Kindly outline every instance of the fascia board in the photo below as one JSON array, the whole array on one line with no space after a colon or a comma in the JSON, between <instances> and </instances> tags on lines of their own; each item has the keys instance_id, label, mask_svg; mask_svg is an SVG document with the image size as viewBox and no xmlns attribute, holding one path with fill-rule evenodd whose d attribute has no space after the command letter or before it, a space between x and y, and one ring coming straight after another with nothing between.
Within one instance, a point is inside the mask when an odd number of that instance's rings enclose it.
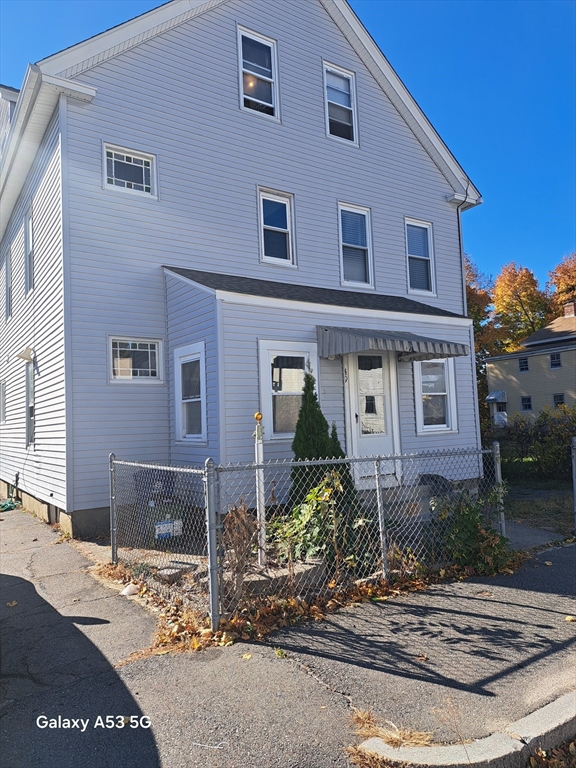
<instances>
[{"instance_id":1,"label":"fascia board","mask_svg":"<svg viewBox=\"0 0 576 768\"><path fill-rule=\"evenodd\" d=\"M576 341L574 333L563 336L559 336L554 338L550 338L537 341L527 342L523 343L525 347L536 347L540 345L547 344L554 344L565 341Z\"/></svg>"},{"instance_id":2,"label":"fascia board","mask_svg":"<svg viewBox=\"0 0 576 768\"><path fill-rule=\"evenodd\" d=\"M41 60L38 64L45 73L70 77L93 67L180 24L229 0L173 0L163 5L53 55Z\"/></svg>"},{"instance_id":3,"label":"fascia board","mask_svg":"<svg viewBox=\"0 0 576 768\"><path fill-rule=\"evenodd\" d=\"M0 241L4 235L15 205L28 175L34 163L46 129L58 102L60 94L85 101L90 101L95 97L96 89L80 83L44 75L38 66L30 65L27 71L20 97L17 106L0 168L0 195L2 202L0 209Z\"/></svg>"},{"instance_id":4,"label":"fascia board","mask_svg":"<svg viewBox=\"0 0 576 768\"><path fill-rule=\"evenodd\" d=\"M382 88L448 181L456 193L465 193L466 207L471 207L482 202L480 193L470 180L401 80L349 5L345 0L319 0L323 6L364 62Z\"/></svg>"},{"instance_id":5,"label":"fascia board","mask_svg":"<svg viewBox=\"0 0 576 768\"><path fill-rule=\"evenodd\" d=\"M430 315L384 310L358 308L309 302L305 302L252 295L220 290L216 290L216 298L224 302L275 309L281 309L295 313L306 311L344 317L361 315L368 318L396 320L405 322L409 319L419 323L426 324L444 325L460 327L467 327L472 325L472 320L465 317L449 317L441 315Z\"/></svg>"},{"instance_id":6,"label":"fascia board","mask_svg":"<svg viewBox=\"0 0 576 768\"><path fill-rule=\"evenodd\" d=\"M484 358L484 363L489 363L522 357L543 356L558 352L576 351L576 343L562 346L550 346L550 348L544 349L533 349L513 352L501 355Z\"/></svg>"}]
</instances>

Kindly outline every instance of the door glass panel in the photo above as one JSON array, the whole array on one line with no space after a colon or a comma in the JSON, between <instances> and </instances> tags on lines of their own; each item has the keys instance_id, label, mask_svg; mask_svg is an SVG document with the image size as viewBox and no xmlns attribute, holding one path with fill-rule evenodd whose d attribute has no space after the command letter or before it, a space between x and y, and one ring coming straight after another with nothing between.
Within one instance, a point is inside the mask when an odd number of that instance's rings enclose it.
<instances>
[{"instance_id":1,"label":"door glass panel","mask_svg":"<svg viewBox=\"0 0 576 768\"><path fill-rule=\"evenodd\" d=\"M381 434L386 432L384 386L382 360L382 356L366 355L358 355L358 372L359 422L361 435Z\"/></svg>"}]
</instances>

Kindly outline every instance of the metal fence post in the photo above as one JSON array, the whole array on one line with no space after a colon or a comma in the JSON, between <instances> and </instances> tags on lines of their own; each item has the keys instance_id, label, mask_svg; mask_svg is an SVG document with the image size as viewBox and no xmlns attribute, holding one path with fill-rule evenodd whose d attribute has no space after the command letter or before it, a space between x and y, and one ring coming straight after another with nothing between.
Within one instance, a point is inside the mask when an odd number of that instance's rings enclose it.
<instances>
[{"instance_id":1,"label":"metal fence post","mask_svg":"<svg viewBox=\"0 0 576 768\"><path fill-rule=\"evenodd\" d=\"M500 489L498 500L499 522L500 534L504 537L506 537L506 527L502 491L502 486L503 482L502 480L501 463L500 446L498 441L494 441L492 445L492 450L494 459L495 477L496 483Z\"/></svg>"},{"instance_id":2,"label":"metal fence post","mask_svg":"<svg viewBox=\"0 0 576 768\"><path fill-rule=\"evenodd\" d=\"M255 462L257 466L255 471L256 491L256 501L258 528L258 564L263 568L266 564L266 519L265 496L264 471L262 465L264 460L263 451L263 436L264 428L261 423L262 417L261 413L257 412L254 417L257 423L255 431L253 435L255 438Z\"/></svg>"},{"instance_id":3,"label":"metal fence post","mask_svg":"<svg viewBox=\"0 0 576 768\"><path fill-rule=\"evenodd\" d=\"M211 628L214 632L218 629L220 617L218 583L217 523L217 513L215 501L215 474L214 463L212 459L206 459L205 464L204 482L205 486L206 518L208 550L208 566Z\"/></svg>"},{"instance_id":4,"label":"metal fence post","mask_svg":"<svg viewBox=\"0 0 576 768\"><path fill-rule=\"evenodd\" d=\"M115 503L116 493L115 466L114 468L115 453L110 453L109 458L110 484L110 529L111 551L111 560L113 564L117 564L118 560L117 553L117 535L116 514Z\"/></svg>"},{"instance_id":5,"label":"metal fence post","mask_svg":"<svg viewBox=\"0 0 576 768\"><path fill-rule=\"evenodd\" d=\"M385 520L380 481L380 459L375 460L375 471L376 493L379 522L380 539L381 547L382 569L383 578L388 581L387 553L388 554L387 548L386 535Z\"/></svg>"},{"instance_id":6,"label":"metal fence post","mask_svg":"<svg viewBox=\"0 0 576 768\"><path fill-rule=\"evenodd\" d=\"M571 444L571 453L572 473L573 495L573 504L574 526L574 533L576 536L576 436L573 436Z\"/></svg>"}]
</instances>

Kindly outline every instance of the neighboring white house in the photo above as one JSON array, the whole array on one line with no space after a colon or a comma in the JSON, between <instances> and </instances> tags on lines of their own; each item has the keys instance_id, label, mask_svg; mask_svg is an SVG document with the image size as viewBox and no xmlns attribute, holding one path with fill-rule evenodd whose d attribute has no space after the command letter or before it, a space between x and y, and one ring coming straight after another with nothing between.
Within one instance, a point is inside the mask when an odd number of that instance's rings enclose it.
<instances>
[{"instance_id":1,"label":"neighboring white house","mask_svg":"<svg viewBox=\"0 0 576 768\"><path fill-rule=\"evenodd\" d=\"M323 409L349 454L368 455L480 446L471 325L466 313L459 216L482 199L345 0L173 0L159 8L29 66L14 110L15 91L2 89L3 114L11 129L4 140L1 170L0 333L0 477L45 504L75 533L88 533L106 525L108 510L108 457L181 463L251 461L255 411L264 413L266 458L290 457L304 368L310 360Z\"/></svg>"}]
</instances>

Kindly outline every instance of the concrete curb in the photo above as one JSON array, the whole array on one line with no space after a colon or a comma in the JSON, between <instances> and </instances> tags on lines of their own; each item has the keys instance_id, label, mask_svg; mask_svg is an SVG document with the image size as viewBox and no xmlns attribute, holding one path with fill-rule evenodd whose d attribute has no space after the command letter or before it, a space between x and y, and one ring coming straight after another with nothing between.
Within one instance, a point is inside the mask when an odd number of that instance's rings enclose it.
<instances>
[{"instance_id":1,"label":"concrete curb","mask_svg":"<svg viewBox=\"0 0 576 768\"><path fill-rule=\"evenodd\" d=\"M393 748L379 738L371 738L358 745L363 749L395 762L416 766L440 766L444 768L469 768L474 765L483 768L525 768L527 760L531 752L538 747L548 751L576 735L576 691L567 694L529 715L513 723L502 732L465 744L411 748L407 747Z\"/></svg>"}]
</instances>

